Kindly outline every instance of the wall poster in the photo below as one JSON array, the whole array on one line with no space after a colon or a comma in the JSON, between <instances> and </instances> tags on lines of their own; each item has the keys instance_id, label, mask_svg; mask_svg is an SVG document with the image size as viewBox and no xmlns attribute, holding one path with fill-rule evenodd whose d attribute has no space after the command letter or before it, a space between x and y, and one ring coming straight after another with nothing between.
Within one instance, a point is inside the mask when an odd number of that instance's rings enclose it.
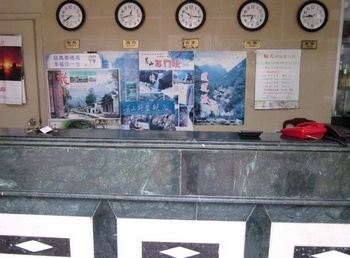
<instances>
[{"instance_id":1,"label":"wall poster","mask_svg":"<svg viewBox=\"0 0 350 258\"><path fill-rule=\"evenodd\" d=\"M48 124L55 128L81 128L88 127L110 129L137 130L192 131L194 125L242 125L244 121L245 90L246 72L246 52L227 52L157 51L123 52L113 51L103 51L96 54L51 54L46 58L48 72L50 95L51 118ZM72 125L72 119L77 121ZM107 95L110 99L107 104Z\"/></svg>"},{"instance_id":2,"label":"wall poster","mask_svg":"<svg viewBox=\"0 0 350 258\"><path fill-rule=\"evenodd\" d=\"M300 66L301 50L258 50L256 53L256 66L255 89L255 109L291 109L298 108L299 90Z\"/></svg>"},{"instance_id":3,"label":"wall poster","mask_svg":"<svg viewBox=\"0 0 350 258\"><path fill-rule=\"evenodd\" d=\"M115 129L119 128L120 107L119 94L119 69L113 69L83 70L75 69L62 69L58 70L48 70L48 78L50 102L50 111L51 113L50 126L54 128L92 128Z\"/></svg>"},{"instance_id":4,"label":"wall poster","mask_svg":"<svg viewBox=\"0 0 350 258\"><path fill-rule=\"evenodd\" d=\"M22 35L0 35L0 104L15 104L20 105L26 103L25 91L24 84L23 73L22 50Z\"/></svg>"},{"instance_id":5,"label":"wall poster","mask_svg":"<svg viewBox=\"0 0 350 258\"><path fill-rule=\"evenodd\" d=\"M195 57L195 125L240 125L244 124L245 105L246 73L246 52L235 52L222 51L218 52L196 52Z\"/></svg>"}]
</instances>

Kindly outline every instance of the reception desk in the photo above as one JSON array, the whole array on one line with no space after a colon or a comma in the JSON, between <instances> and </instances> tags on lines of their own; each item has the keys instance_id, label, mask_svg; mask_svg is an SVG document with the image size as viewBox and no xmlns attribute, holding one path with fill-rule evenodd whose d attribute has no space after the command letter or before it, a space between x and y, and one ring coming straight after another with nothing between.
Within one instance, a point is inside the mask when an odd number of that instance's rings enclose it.
<instances>
[{"instance_id":1,"label":"reception desk","mask_svg":"<svg viewBox=\"0 0 350 258\"><path fill-rule=\"evenodd\" d=\"M277 133L264 133L258 138L242 138L236 133L140 131L82 130L60 130L47 134L31 132L21 129L0 129L0 254L41 255L56 257L116 257L120 258L163 257L244 257L248 258L261 257L277 258L308 257L322 253L341 253L350 255L350 148L325 140L299 140L283 136ZM46 249L26 249L19 243L46 243Z\"/></svg>"}]
</instances>

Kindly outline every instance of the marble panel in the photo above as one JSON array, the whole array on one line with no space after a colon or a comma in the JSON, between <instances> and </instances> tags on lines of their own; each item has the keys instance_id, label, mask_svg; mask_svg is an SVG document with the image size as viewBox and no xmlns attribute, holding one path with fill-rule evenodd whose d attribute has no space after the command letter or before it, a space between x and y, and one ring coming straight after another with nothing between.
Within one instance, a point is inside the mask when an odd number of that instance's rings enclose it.
<instances>
[{"instance_id":1,"label":"marble panel","mask_svg":"<svg viewBox=\"0 0 350 258\"><path fill-rule=\"evenodd\" d=\"M313 206L305 205L265 205L265 208L271 221L276 222L282 222L315 223L323 223L346 224L350 224L350 206L343 206L339 205L335 206L330 205L326 206L320 205L311 205Z\"/></svg>"},{"instance_id":2,"label":"marble panel","mask_svg":"<svg viewBox=\"0 0 350 258\"><path fill-rule=\"evenodd\" d=\"M35 198L19 197L14 196L10 197L0 197L0 213L17 214L24 214L45 215L68 216L73 216L92 217L95 211L99 204L99 200L69 199L63 199L57 198L53 199L49 198Z\"/></svg>"},{"instance_id":3,"label":"marble panel","mask_svg":"<svg viewBox=\"0 0 350 258\"><path fill-rule=\"evenodd\" d=\"M117 257L117 246L116 223L116 216L113 211L110 205L107 200L102 200L98 208L94 214L93 219L94 246L95 254L95 258L113 257Z\"/></svg>"},{"instance_id":4,"label":"marble panel","mask_svg":"<svg viewBox=\"0 0 350 258\"><path fill-rule=\"evenodd\" d=\"M196 205L192 203L180 202L160 202L148 201L110 201L110 204L114 212L118 218L140 218L165 219L196 220Z\"/></svg>"},{"instance_id":5,"label":"marble panel","mask_svg":"<svg viewBox=\"0 0 350 258\"><path fill-rule=\"evenodd\" d=\"M102 194L114 194L118 193L125 194L150 195L178 195L180 191L180 156L179 151L175 150L140 149L126 148L117 149L113 148L92 148L60 147L12 146L8 147L0 146L0 186L2 190L10 191L17 190L25 191L77 193Z\"/></svg>"},{"instance_id":6,"label":"marble panel","mask_svg":"<svg viewBox=\"0 0 350 258\"><path fill-rule=\"evenodd\" d=\"M274 198L308 198L311 196L315 199L343 199L350 198L350 174L346 172L350 166L350 153L332 152L297 151L272 151L240 150L216 150L200 151L184 150L182 153L182 195L230 196L241 197Z\"/></svg>"},{"instance_id":7,"label":"marble panel","mask_svg":"<svg viewBox=\"0 0 350 258\"><path fill-rule=\"evenodd\" d=\"M271 221L268 215L264 206L262 205L257 205L252 212L249 217L246 224L246 229L245 252L245 258L256 258L267 257L269 250L269 243L270 235Z\"/></svg>"}]
</instances>

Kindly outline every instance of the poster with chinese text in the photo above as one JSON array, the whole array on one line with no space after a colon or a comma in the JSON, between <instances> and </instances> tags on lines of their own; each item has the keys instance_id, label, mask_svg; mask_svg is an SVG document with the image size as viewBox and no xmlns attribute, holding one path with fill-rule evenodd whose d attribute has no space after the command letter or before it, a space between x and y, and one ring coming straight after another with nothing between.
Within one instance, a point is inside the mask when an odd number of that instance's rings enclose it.
<instances>
[{"instance_id":1,"label":"poster with chinese text","mask_svg":"<svg viewBox=\"0 0 350 258\"><path fill-rule=\"evenodd\" d=\"M137 90L137 100L139 104L135 110L128 107L134 104L126 103L122 103L122 129L126 129L165 130L193 130L193 114L194 60L194 55L192 51L143 51L139 53L139 84ZM139 128L133 124L146 124L146 120L149 126L143 126Z\"/></svg>"},{"instance_id":2,"label":"poster with chinese text","mask_svg":"<svg viewBox=\"0 0 350 258\"><path fill-rule=\"evenodd\" d=\"M258 50L256 53L256 67L255 90L255 109L291 109L298 108L299 89L300 69L301 50Z\"/></svg>"},{"instance_id":3,"label":"poster with chinese text","mask_svg":"<svg viewBox=\"0 0 350 258\"><path fill-rule=\"evenodd\" d=\"M78 69L69 70L64 69L60 70L48 70L51 120L50 125L57 128L92 128L117 129L120 121L119 79L119 70L115 69L82 70Z\"/></svg>"},{"instance_id":4,"label":"poster with chinese text","mask_svg":"<svg viewBox=\"0 0 350 258\"><path fill-rule=\"evenodd\" d=\"M195 52L195 87L194 94L195 116L194 125L244 125L245 105L246 71L246 52L240 51L215 51L211 52Z\"/></svg>"}]
</instances>

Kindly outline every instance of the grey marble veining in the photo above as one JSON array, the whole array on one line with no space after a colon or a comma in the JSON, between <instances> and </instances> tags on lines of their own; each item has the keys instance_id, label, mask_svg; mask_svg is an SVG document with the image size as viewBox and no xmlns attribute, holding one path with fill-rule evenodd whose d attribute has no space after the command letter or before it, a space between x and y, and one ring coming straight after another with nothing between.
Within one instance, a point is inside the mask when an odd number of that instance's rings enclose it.
<instances>
[{"instance_id":1,"label":"grey marble veining","mask_svg":"<svg viewBox=\"0 0 350 258\"><path fill-rule=\"evenodd\" d=\"M196 196L244 198L319 200L350 200L350 174L346 172L350 164L350 148L326 141L303 141L283 138L276 134L264 134L257 140L242 140L235 133L180 132L173 134L162 132L131 132L88 130L64 130L48 135L37 134L31 135L22 135L18 133L12 136L10 132L0 131L0 190L7 194L18 191L29 194L35 192L43 195L64 194L70 195L145 196L189 197Z\"/></svg>"},{"instance_id":2,"label":"grey marble veining","mask_svg":"<svg viewBox=\"0 0 350 258\"><path fill-rule=\"evenodd\" d=\"M335 153L311 151L293 152L287 150L283 151L253 151L245 150L239 151L235 150L219 151L203 151L199 152L185 150L182 155L183 159L182 174L182 187L183 193L191 195L226 196L272 198L301 198L324 199L350 199L350 173L347 172L350 165L350 155L347 153Z\"/></svg>"},{"instance_id":3,"label":"grey marble veining","mask_svg":"<svg viewBox=\"0 0 350 258\"><path fill-rule=\"evenodd\" d=\"M56 131L49 135L31 133L21 130L0 129L0 213L92 217L93 225L95 257L117 257L117 224L118 218L199 221L229 221L244 222L246 226L245 245L245 258L268 257L271 226L273 222L328 223L350 224L350 147L344 147L330 141L304 141L283 137L277 134L264 134L258 139L242 140L234 133L192 132L133 132L86 130L70 130Z\"/></svg>"},{"instance_id":4,"label":"grey marble veining","mask_svg":"<svg viewBox=\"0 0 350 258\"><path fill-rule=\"evenodd\" d=\"M11 214L26 214L45 215L68 216L75 216L92 217L99 204L99 200L88 200L66 199L57 199L54 201L48 198L38 198L16 197L0 197L0 213Z\"/></svg>"},{"instance_id":5,"label":"grey marble veining","mask_svg":"<svg viewBox=\"0 0 350 258\"><path fill-rule=\"evenodd\" d=\"M13 146L7 147L0 146L0 190L14 190L48 192L103 194L114 194L118 193L140 195L178 195L180 191L179 186L180 152L176 150L161 151L155 150L118 149L110 148L96 149L92 148L56 147L35 147L31 146L21 147Z\"/></svg>"},{"instance_id":6,"label":"grey marble veining","mask_svg":"<svg viewBox=\"0 0 350 258\"><path fill-rule=\"evenodd\" d=\"M333 223L350 224L350 206L318 206L296 205L293 206L289 205L282 206L274 205L266 205L265 207L268 214L272 222L288 222L311 223Z\"/></svg>"}]
</instances>

